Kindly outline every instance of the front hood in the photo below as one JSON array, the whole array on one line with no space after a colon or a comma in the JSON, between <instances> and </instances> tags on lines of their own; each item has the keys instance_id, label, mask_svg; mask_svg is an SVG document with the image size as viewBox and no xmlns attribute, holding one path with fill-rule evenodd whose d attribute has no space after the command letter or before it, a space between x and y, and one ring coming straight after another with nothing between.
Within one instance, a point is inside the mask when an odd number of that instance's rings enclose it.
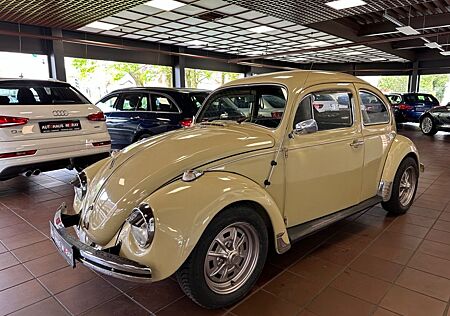
<instances>
[{"instance_id":1,"label":"front hood","mask_svg":"<svg viewBox=\"0 0 450 316\"><path fill-rule=\"evenodd\" d=\"M250 124L228 124L213 126L201 125L156 136L128 147L113 158L97 173L89 184L89 188L84 207L86 211L84 215L89 223L87 232L89 237L98 244L103 245L110 241L122 224L133 208L138 206L140 202L167 182L181 175L185 170L194 169L211 162L232 156L263 149L274 147L274 140L269 131Z\"/></svg>"}]
</instances>

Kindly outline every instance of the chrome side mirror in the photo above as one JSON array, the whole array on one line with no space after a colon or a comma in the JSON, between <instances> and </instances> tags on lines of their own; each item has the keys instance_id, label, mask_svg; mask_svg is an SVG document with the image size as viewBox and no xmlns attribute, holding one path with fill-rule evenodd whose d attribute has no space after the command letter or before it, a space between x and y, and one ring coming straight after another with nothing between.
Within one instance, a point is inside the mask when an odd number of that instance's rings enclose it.
<instances>
[{"instance_id":1,"label":"chrome side mirror","mask_svg":"<svg viewBox=\"0 0 450 316\"><path fill-rule=\"evenodd\" d=\"M295 130L294 128L293 134L298 135L314 133L318 131L318 126L316 120L312 119L310 119L297 123L295 126Z\"/></svg>"}]
</instances>

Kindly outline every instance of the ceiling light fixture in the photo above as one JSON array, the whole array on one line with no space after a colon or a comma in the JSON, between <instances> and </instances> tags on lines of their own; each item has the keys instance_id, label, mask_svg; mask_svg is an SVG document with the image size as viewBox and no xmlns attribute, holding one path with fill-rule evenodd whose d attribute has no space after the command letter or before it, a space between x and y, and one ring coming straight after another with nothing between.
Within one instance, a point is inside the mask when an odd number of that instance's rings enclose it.
<instances>
[{"instance_id":1,"label":"ceiling light fixture","mask_svg":"<svg viewBox=\"0 0 450 316\"><path fill-rule=\"evenodd\" d=\"M106 30L110 30L114 28L118 27L118 25L108 23L97 21L91 23L86 25L85 27L93 28L97 29Z\"/></svg>"},{"instance_id":2,"label":"ceiling light fixture","mask_svg":"<svg viewBox=\"0 0 450 316\"><path fill-rule=\"evenodd\" d=\"M250 28L249 31L256 33L266 33L272 31L276 30L275 29L271 27L265 26L257 26L259 27Z\"/></svg>"},{"instance_id":3,"label":"ceiling light fixture","mask_svg":"<svg viewBox=\"0 0 450 316\"><path fill-rule=\"evenodd\" d=\"M146 3L145 4L145 5L160 9L162 10L169 11L173 10L186 5L187 4L183 3L173 0L153 0Z\"/></svg>"},{"instance_id":4,"label":"ceiling light fixture","mask_svg":"<svg viewBox=\"0 0 450 316\"><path fill-rule=\"evenodd\" d=\"M379 57L380 58L371 58L371 61L375 61L373 62L380 61L384 61L387 59L383 58Z\"/></svg>"},{"instance_id":5,"label":"ceiling light fixture","mask_svg":"<svg viewBox=\"0 0 450 316\"><path fill-rule=\"evenodd\" d=\"M441 45L436 42L432 42L428 43L425 43L425 46L432 49L437 49L441 48Z\"/></svg>"},{"instance_id":6,"label":"ceiling light fixture","mask_svg":"<svg viewBox=\"0 0 450 316\"><path fill-rule=\"evenodd\" d=\"M360 0L336 0L338 1L333 1L325 3L327 5L337 10L341 10L364 5L368 4L364 1Z\"/></svg>"},{"instance_id":7,"label":"ceiling light fixture","mask_svg":"<svg viewBox=\"0 0 450 316\"><path fill-rule=\"evenodd\" d=\"M305 44L310 47L314 47L327 46L328 44L327 42L323 41L316 41L311 43Z\"/></svg>"},{"instance_id":8,"label":"ceiling light fixture","mask_svg":"<svg viewBox=\"0 0 450 316\"><path fill-rule=\"evenodd\" d=\"M359 55L364 54L363 52L355 51L346 53L344 54L348 56Z\"/></svg>"},{"instance_id":9,"label":"ceiling light fixture","mask_svg":"<svg viewBox=\"0 0 450 316\"><path fill-rule=\"evenodd\" d=\"M421 33L412 27L410 26L403 26L401 27L397 27L396 30L405 35L418 35Z\"/></svg>"},{"instance_id":10,"label":"ceiling light fixture","mask_svg":"<svg viewBox=\"0 0 450 316\"><path fill-rule=\"evenodd\" d=\"M207 46L208 43L204 41L196 40L192 40L194 41L190 41L185 43L187 46L194 47L202 47Z\"/></svg>"},{"instance_id":11,"label":"ceiling light fixture","mask_svg":"<svg viewBox=\"0 0 450 316\"><path fill-rule=\"evenodd\" d=\"M444 56L450 56L450 51L441 51L440 54Z\"/></svg>"}]
</instances>

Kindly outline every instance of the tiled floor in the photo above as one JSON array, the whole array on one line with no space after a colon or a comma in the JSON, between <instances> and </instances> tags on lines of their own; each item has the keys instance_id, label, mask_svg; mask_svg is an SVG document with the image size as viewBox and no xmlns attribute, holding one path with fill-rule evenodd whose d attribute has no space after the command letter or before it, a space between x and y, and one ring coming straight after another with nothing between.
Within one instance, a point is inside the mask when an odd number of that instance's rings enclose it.
<instances>
[{"instance_id":1,"label":"tiled floor","mask_svg":"<svg viewBox=\"0 0 450 316\"><path fill-rule=\"evenodd\" d=\"M397 218L387 217L383 210L377 207L339 223L297 244L286 255L270 257L258 285L245 300L228 310L208 311L198 307L185 297L173 279L145 286L102 277L80 266L75 271L68 267L48 239L48 221L53 215L56 208L63 200L71 204L72 190L68 183L74 172L64 171L53 172L31 179L21 177L0 184L0 314L27 315L144 315L153 313L159 315L276 315L327 316L401 315L450 316L450 134L440 133L434 137L425 137L411 127L406 127L399 132L412 138L419 148L426 171L421 177L416 201L408 214Z\"/></svg>"}]
</instances>

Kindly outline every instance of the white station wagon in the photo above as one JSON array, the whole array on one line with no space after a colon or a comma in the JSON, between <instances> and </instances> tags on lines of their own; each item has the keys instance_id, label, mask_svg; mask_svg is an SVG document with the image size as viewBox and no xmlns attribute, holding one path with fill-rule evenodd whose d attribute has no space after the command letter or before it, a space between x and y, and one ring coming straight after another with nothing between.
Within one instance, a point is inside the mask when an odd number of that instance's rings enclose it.
<instances>
[{"instance_id":1,"label":"white station wagon","mask_svg":"<svg viewBox=\"0 0 450 316\"><path fill-rule=\"evenodd\" d=\"M0 180L6 180L21 174L28 176L37 175L42 171L46 171L69 167L83 168L94 162L109 156L111 144L103 113L86 99L81 93L67 83L56 81L48 81L17 79L0 79Z\"/></svg>"}]
</instances>

